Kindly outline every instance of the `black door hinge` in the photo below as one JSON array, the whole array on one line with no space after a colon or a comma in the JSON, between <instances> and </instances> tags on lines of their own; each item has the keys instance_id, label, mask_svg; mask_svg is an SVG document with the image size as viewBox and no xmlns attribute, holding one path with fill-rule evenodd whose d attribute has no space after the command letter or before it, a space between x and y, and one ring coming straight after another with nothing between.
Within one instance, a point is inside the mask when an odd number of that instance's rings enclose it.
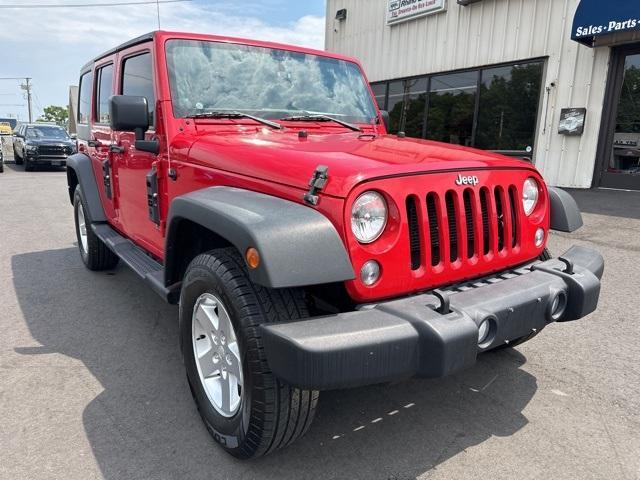
<instances>
[{"instance_id":1,"label":"black door hinge","mask_svg":"<svg viewBox=\"0 0 640 480\"><path fill-rule=\"evenodd\" d=\"M109 159L107 159L102 162L103 180L104 187L106 195L108 199L112 199L111 176L111 172Z\"/></svg>"},{"instance_id":2,"label":"black door hinge","mask_svg":"<svg viewBox=\"0 0 640 480\"><path fill-rule=\"evenodd\" d=\"M309 183L310 188L308 192L304 194L303 198L306 203L313 205L317 205L319 201L318 193L324 188L328 180L328 167L323 165L319 165L314 172L312 177Z\"/></svg>"},{"instance_id":3,"label":"black door hinge","mask_svg":"<svg viewBox=\"0 0 640 480\"><path fill-rule=\"evenodd\" d=\"M158 177L155 165L150 172L146 176L147 198L149 218L158 226L160 222L159 202L158 193Z\"/></svg>"}]
</instances>

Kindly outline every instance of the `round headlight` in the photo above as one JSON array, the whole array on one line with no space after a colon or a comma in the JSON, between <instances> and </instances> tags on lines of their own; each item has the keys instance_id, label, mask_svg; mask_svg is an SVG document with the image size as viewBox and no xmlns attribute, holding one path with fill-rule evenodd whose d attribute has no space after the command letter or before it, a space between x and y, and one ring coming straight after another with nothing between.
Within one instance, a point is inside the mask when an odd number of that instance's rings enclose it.
<instances>
[{"instance_id":1,"label":"round headlight","mask_svg":"<svg viewBox=\"0 0 640 480\"><path fill-rule=\"evenodd\" d=\"M539 196L539 188L538 184L534 178L530 177L525 180L523 187L522 194L523 207L526 215L528 216L532 213L536 206L538 202Z\"/></svg>"},{"instance_id":2,"label":"round headlight","mask_svg":"<svg viewBox=\"0 0 640 480\"><path fill-rule=\"evenodd\" d=\"M382 195L373 191L369 191L360 195L354 202L351 213L351 224L352 232L359 242L364 243L370 243L376 240L383 232L387 222L387 205Z\"/></svg>"}]
</instances>

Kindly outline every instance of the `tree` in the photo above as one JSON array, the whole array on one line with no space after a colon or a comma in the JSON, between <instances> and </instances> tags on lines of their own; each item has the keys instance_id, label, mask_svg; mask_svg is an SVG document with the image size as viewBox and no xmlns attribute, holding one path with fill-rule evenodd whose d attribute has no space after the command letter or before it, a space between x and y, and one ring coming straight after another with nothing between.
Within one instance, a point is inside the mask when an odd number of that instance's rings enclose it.
<instances>
[{"instance_id":1,"label":"tree","mask_svg":"<svg viewBox=\"0 0 640 480\"><path fill-rule=\"evenodd\" d=\"M66 126L68 119L68 108L52 105L51 105L44 108L44 112L42 116L37 121L50 122L54 122L61 126Z\"/></svg>"}]
</instances>

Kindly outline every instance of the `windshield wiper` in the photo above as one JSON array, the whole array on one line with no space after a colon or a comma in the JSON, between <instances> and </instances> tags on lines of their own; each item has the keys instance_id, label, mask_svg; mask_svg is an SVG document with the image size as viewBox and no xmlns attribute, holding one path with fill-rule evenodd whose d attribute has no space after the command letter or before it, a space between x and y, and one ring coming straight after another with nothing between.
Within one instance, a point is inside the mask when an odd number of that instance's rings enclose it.
<instances>
[{"instance_id":1,"label":"windshield wiper","mask_svg":"<svg viewBox=\"0 0 640 480\"><path fill-rule=\"evenodd\" d=\"M285 121L323 121L328 122L330 121L341 125L353 131L362 132L361 128L357 126L347 122L338 119L327 115L303 115L299 116L292 116L279 119Z\"/></svg>"},{"instance_id":2,"label":"windshield wiper","mask_svg":"<svg viewBox=\"0 0 640 480\"><path fill-rule=\"evenodd\" d=\"M186 117L191 118L236 118L247 118L255 121L275 129L281 130L283 126L275 122L248 114L240 112L233 112L213 111L211 112L205 112L189 115Z\"/></svg>"}]
</instances>

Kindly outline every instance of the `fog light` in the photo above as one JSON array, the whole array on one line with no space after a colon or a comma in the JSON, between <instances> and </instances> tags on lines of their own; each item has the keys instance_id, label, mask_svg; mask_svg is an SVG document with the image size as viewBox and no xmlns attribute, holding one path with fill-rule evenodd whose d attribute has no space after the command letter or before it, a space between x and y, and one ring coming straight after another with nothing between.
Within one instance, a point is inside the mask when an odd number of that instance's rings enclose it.
<instances>
[{"instance_id":1,"label":"fog light","mask_svg":"<svg viewBox=\"0 0 640 480\"><path fill-rule=\"evenodd\" d=\"M535 243L536 247L541 247L544 241L545 235L544 229L540 228L538 228L535 234Z\"/></svg>"},{"instance_id":2,"label":"fog light","mask_svg":"<svg viewBox=\"0 0 640 480\"><path fill-rule=\"evenodd\" d=\"M487 338L489 334L491 327L490 323L488 319L483 319L478 328L478 344L482 344Z\"/></svg>"},{"instance_id":3,"label":"fog light","mask_svg":"<svg viewBox=\"0 0 640 480\"><path fill-rule=\"evenodd\" d=\"M560 319L564 314L566 309L567 303L567 294L563 291L559 291L553 298L550 303L549 312L552 320L556 321Z\"/></svg>"},{"instance_id":4,"label":"fog light","mask_svg":"<svg viewBox=\"0 0 640 480\"><path fill-rule=\"evenodd\" d=\"M373 285L380 277L380 265L374 260L369 260L362 266L360 274L360 278L363 284L367 286Z\"/></svg>"}]
</instances>

